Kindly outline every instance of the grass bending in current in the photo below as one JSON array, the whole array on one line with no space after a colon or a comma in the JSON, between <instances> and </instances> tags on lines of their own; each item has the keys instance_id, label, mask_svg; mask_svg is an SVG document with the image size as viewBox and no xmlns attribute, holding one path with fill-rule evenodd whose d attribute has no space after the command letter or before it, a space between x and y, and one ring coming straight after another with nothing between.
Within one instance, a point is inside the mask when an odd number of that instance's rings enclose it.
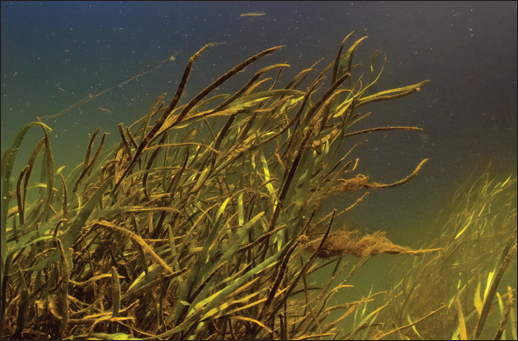
<instances>
[{"instance_id":1,"label":"grass bending in current","mask_svg":"<svg viewBox=\"0 0 518 341\"><path fill-rule=\"evenodd\" d=\"M99 129L92 136L84 160L66 178L54 167L48 126L39 121L23 127L2 159L1 251L2 269L2 334L4 338L52 339L56 338L95 339L207 339L355 337L360 327L371 334L379 309L366 316L354 330L342 331L337 324L373 299L366 299L349 305L331 306L333 296L351 285L332 282L346 267L338 264L352 246L363 260L384 251L372 237L368 245L357 237L347 250L329 242L338 235L331 230L336 219L365 198L365 193L343 210L324 215L319 212L327 199L342 192L400 186L415 176L427 160L422 160L411 174L392 184L375 183L363 174L348 175L357 169L360 161L348 157L355 146L347 142L350 136L390 130L421 131L416 127L396 126L354 130L353 125L371 114L358 108L373 102L400 98L420 90L428 81L367 95L365 91L377 82L383 70L374 74L374 52L368 77L361 77L352 59L362 37L344 52L345 38L334 61L318 74L314 66L302 71L283 88L277 86L281 70L290 65L278 63L259 70L236 94L208 96L217 88L253 62L278 50L277 46L254 55L227 72L188 101L181 101L193 64L210 43L190 58L175 95L168 104L161 95L152 105L148 113L130 126L119 125L120 142L115 148L105 149L106 132L95 149ZM15 157L28 129L39 126L45 134L14 183L10 183ZM322 288L307 282L307 276L319 268L315 258L332 258L327 264L335 263L333 275ZM421 254L431 250L414 251L394 245L380 233L376 235L395 253ZM37 181L32 173L36 160L42 159L42 171ZM341 317L330 322L327 318L333 309L345 311ZM317 77L302 91L300 85L316 72ZM39 190L37 199L29 202L27 192ZM277 72L277 78L262 78L267 73Z\"/></svg>"}]
</instances>

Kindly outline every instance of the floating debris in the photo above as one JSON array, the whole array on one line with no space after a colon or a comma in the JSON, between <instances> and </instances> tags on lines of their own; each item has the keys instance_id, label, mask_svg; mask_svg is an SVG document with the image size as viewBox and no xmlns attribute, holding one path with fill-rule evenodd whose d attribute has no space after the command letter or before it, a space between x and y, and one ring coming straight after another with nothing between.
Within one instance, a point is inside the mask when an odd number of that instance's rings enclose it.
<instances>
[{"instance_id":1,"label":"floating debris","mask_svg":"<svg viewBox=\"0 0 518 341\"><path fill-rule=\"evenodd\" d=\"M248 13L243 13L239 16L242 17L254 17L261 16L265 15L265 12L252 12Z\"/></svg>"}]
</instances>

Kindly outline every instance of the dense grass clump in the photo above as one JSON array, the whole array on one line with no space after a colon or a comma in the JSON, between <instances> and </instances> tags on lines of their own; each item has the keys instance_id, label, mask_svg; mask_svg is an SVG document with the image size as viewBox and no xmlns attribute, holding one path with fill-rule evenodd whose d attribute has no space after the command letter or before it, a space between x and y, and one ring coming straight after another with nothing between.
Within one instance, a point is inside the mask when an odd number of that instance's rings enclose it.
<instances>
[{"instance_id":1,"label":"dense grass clump","mask_svg":"<svg viewBox=\"0 0 518 341\"><path fill-rule=\"evenodd\" d=\"M92 135L84 160L64 178L61 167L56 171L51 151L50 128L40 121L24 126L2 158L1 258L2 264L2 334L3 338L50 339L215 339L280 338L284 339L333 338L382 335L374 322L380 310L367 314L361 309L371 298L334 307L331 298L351 285L333 282L346 267L340 261L349 254L365 260L380 253L426 254L437 255L440 248L414 251L394 244L381 232L362 237L352 231L334 230L335 220L365 198L366 192L348 207L325 214L321 210L327 199L341 193L403 185L417 174L426 160L422 160L411 174L392 184L376 183L357 171L359 160L350 160L350 137L380 131L421 129L414 127L377 127L354 131L355 123L369 116L361 107L372 102L397 99L418 91L429 81L366 95L367 91L381 76L373 74L374 52L369 73L362 76L352 59L362 37L343 54L344 40L334 61L317 74L314 66L301 72L284 87L277 87L280 71L290 65L276 64L259 70L236 94L208 96L217 88L257 60L280 48L275 46L248 59L227 72L190 100L181 101L194 62L209 44L191 57L173 99L167 105L164 93L152 105L148 113L130 126L119 125L120 142L113 148L105 150L106 133L94 149L99 130ZM26 133L32 126L41 127L44 135L15 181L11 182L14 160ZM334 270L323 286L308 283L308 276L320 268L334 264ZM351 331L337 328L343 319L360 311L359 320ZM34 181L33 168L39 159L42 165L41 177ZM310 74L318 75L304 90L299 89ZM344 315L330 321L329 314L340 309ZM433 307L422 307L419 317L432 313ZM277 78L262 78L264 74L276 71ZM314 261L318 258L326 259L323 264ZM28 192L36 193L29 201ZM348 278L359 269L354 267Z\"/></svg>"}]
</instances>

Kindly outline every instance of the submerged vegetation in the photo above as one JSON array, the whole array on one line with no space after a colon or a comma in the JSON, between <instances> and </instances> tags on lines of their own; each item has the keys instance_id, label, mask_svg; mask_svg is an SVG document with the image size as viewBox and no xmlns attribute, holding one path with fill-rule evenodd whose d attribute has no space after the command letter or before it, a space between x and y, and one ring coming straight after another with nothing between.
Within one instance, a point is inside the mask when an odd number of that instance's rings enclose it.
<instances>
[{"instance_id":1,"label":"submerged vegetation","mask_svg":"<svg viewBox=\"0 0 518 341\"><path fill-rule=\"evenodd\" d=\"M439 236L431 245L444 247L444 251L439 254L430 254L410 259L401 259L394 264L394 269L401 269L401 275L390 292L386 295L387 305L380 314L378 322L385 321L385 325L392 323L394 329L387 333L380 333L378 337L385 337L392 333L394 338L427 339L517 339L516 322L516 261L517 239L517 202L516 177L510 176L504 181L497 182L486 173L474 182L468 181L461 186L454 196L451 205L452 211L447 221L437 234ZM501 292L496 291L505 273L509 273L510 261L514 261L514 268L501 288ZM438 311L435 315L416 325L419 318L431 311ZM488 319L490 313L492 318Z\"/></svg>"},{"instance_id":2,"label":"submerged vegetation","mask_svg":"<svg viewBox=\"0 0 518 341\"><path fill-rule=\"evenodd\" d=\"M54 165L48 126L39 121L24 126L2 158L1 252L2 270L1 289L2 337L16 339L130 339L227 339L272 338L293 339L358 337L360 331L365 338L387 335L404 338L407 334L391 332L391 321L400 327L407 315L424 322L436 314L436 304L422 304L406 290L427 277L412 276L416 280L396 287L388 302L398 317L383 325L374 322L379 313L390 309L375 309L350 330L339 329L341 320L362 310L370 299L332 306L333 298L351 285L333 282L348 267L340 261L349 254L362 259L350 272L349 279L368 258L381 253L414 254L415 264L426 270L435 261L468 245L457 243L476 235L468 226L454 232L459 238L444 232L449 244L437 243L433 249L413 250L393 244L381 231L361 238L356 231L336 230L337 219L365 198L363 193L350 206L327 213L322 209L327 199L342 193L404 185L417 174L426 160L422 160L411 174L392 184L375 183L362 174L349 175L359 168L360 160L350 160L350 153L358 144L351 144L349 137L381 131L422 129L399 126L353 130L353 126L371 113L360 111L365 104L400 98L420 90L428 81L367 95L367 90L376 83L382 73L374 74L374 52L369 75L357 76L359 66L352 62L361 38L343 53L345 38L334 62L327 66L305 90L299 89L310 73L316 72L315 65L302 71L283 88L278 86L282 69L290 65L276 64L259 70L239 91L231 95L208 95L250 64L280 48L276 47L260 52L227 72L184 104L180 104L193 64L209 44L189 59L177 91L168 105L161 94L146 115L128 127L119 124L120 143L105 151L106 132L94 149L99 129L92 136L83 161L65 177ZM33 126L41 126L44 135L16 180L11 184L14 160L26 133ZM335 268L323 286L308 283L308 276L326 265ZM459 290L459 299L470 299L478 278L474 275L467 291ZM43 163L39 180L30 180L38 158ZM510 233L499 232L496 220L492 238L508 238ZM331 311L343 311L341 318L329 320ZM487 211L478 211L469 218L469 224ZM276 78L262 78L264 74L276 71ZM490 210L486 219L499 219ZM37 193L33 201L28 199L28 192Z\"/></svg>"}]
</instances>

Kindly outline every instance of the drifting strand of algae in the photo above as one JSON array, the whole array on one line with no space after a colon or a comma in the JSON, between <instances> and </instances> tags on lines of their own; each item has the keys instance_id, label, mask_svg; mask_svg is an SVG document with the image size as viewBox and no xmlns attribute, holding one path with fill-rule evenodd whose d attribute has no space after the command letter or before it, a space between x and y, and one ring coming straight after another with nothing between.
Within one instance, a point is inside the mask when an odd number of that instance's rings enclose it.
<instances>
[{"instance_id":1,"label":"drifting strand of algae","mask_svg":"<svg viewBox=\"0 0 518 341\"><path fill-rule=\"evenodd\" d=\"M389 239L385 237L385 232L378 231L367 235L359 239L357 235L357 231L353 232L348 232L340 230L331 233L320 250L317 253L317 257L327 259L336 256L348 254L361 258L371 255L386 254L408 254L416 256L429 252L444 250L442 248L413 250L408 248L393 244ZM317 251L316 247L321 238L309 242L305 245L305 249L311 252Z\"/></svg>"}]
</instances>

